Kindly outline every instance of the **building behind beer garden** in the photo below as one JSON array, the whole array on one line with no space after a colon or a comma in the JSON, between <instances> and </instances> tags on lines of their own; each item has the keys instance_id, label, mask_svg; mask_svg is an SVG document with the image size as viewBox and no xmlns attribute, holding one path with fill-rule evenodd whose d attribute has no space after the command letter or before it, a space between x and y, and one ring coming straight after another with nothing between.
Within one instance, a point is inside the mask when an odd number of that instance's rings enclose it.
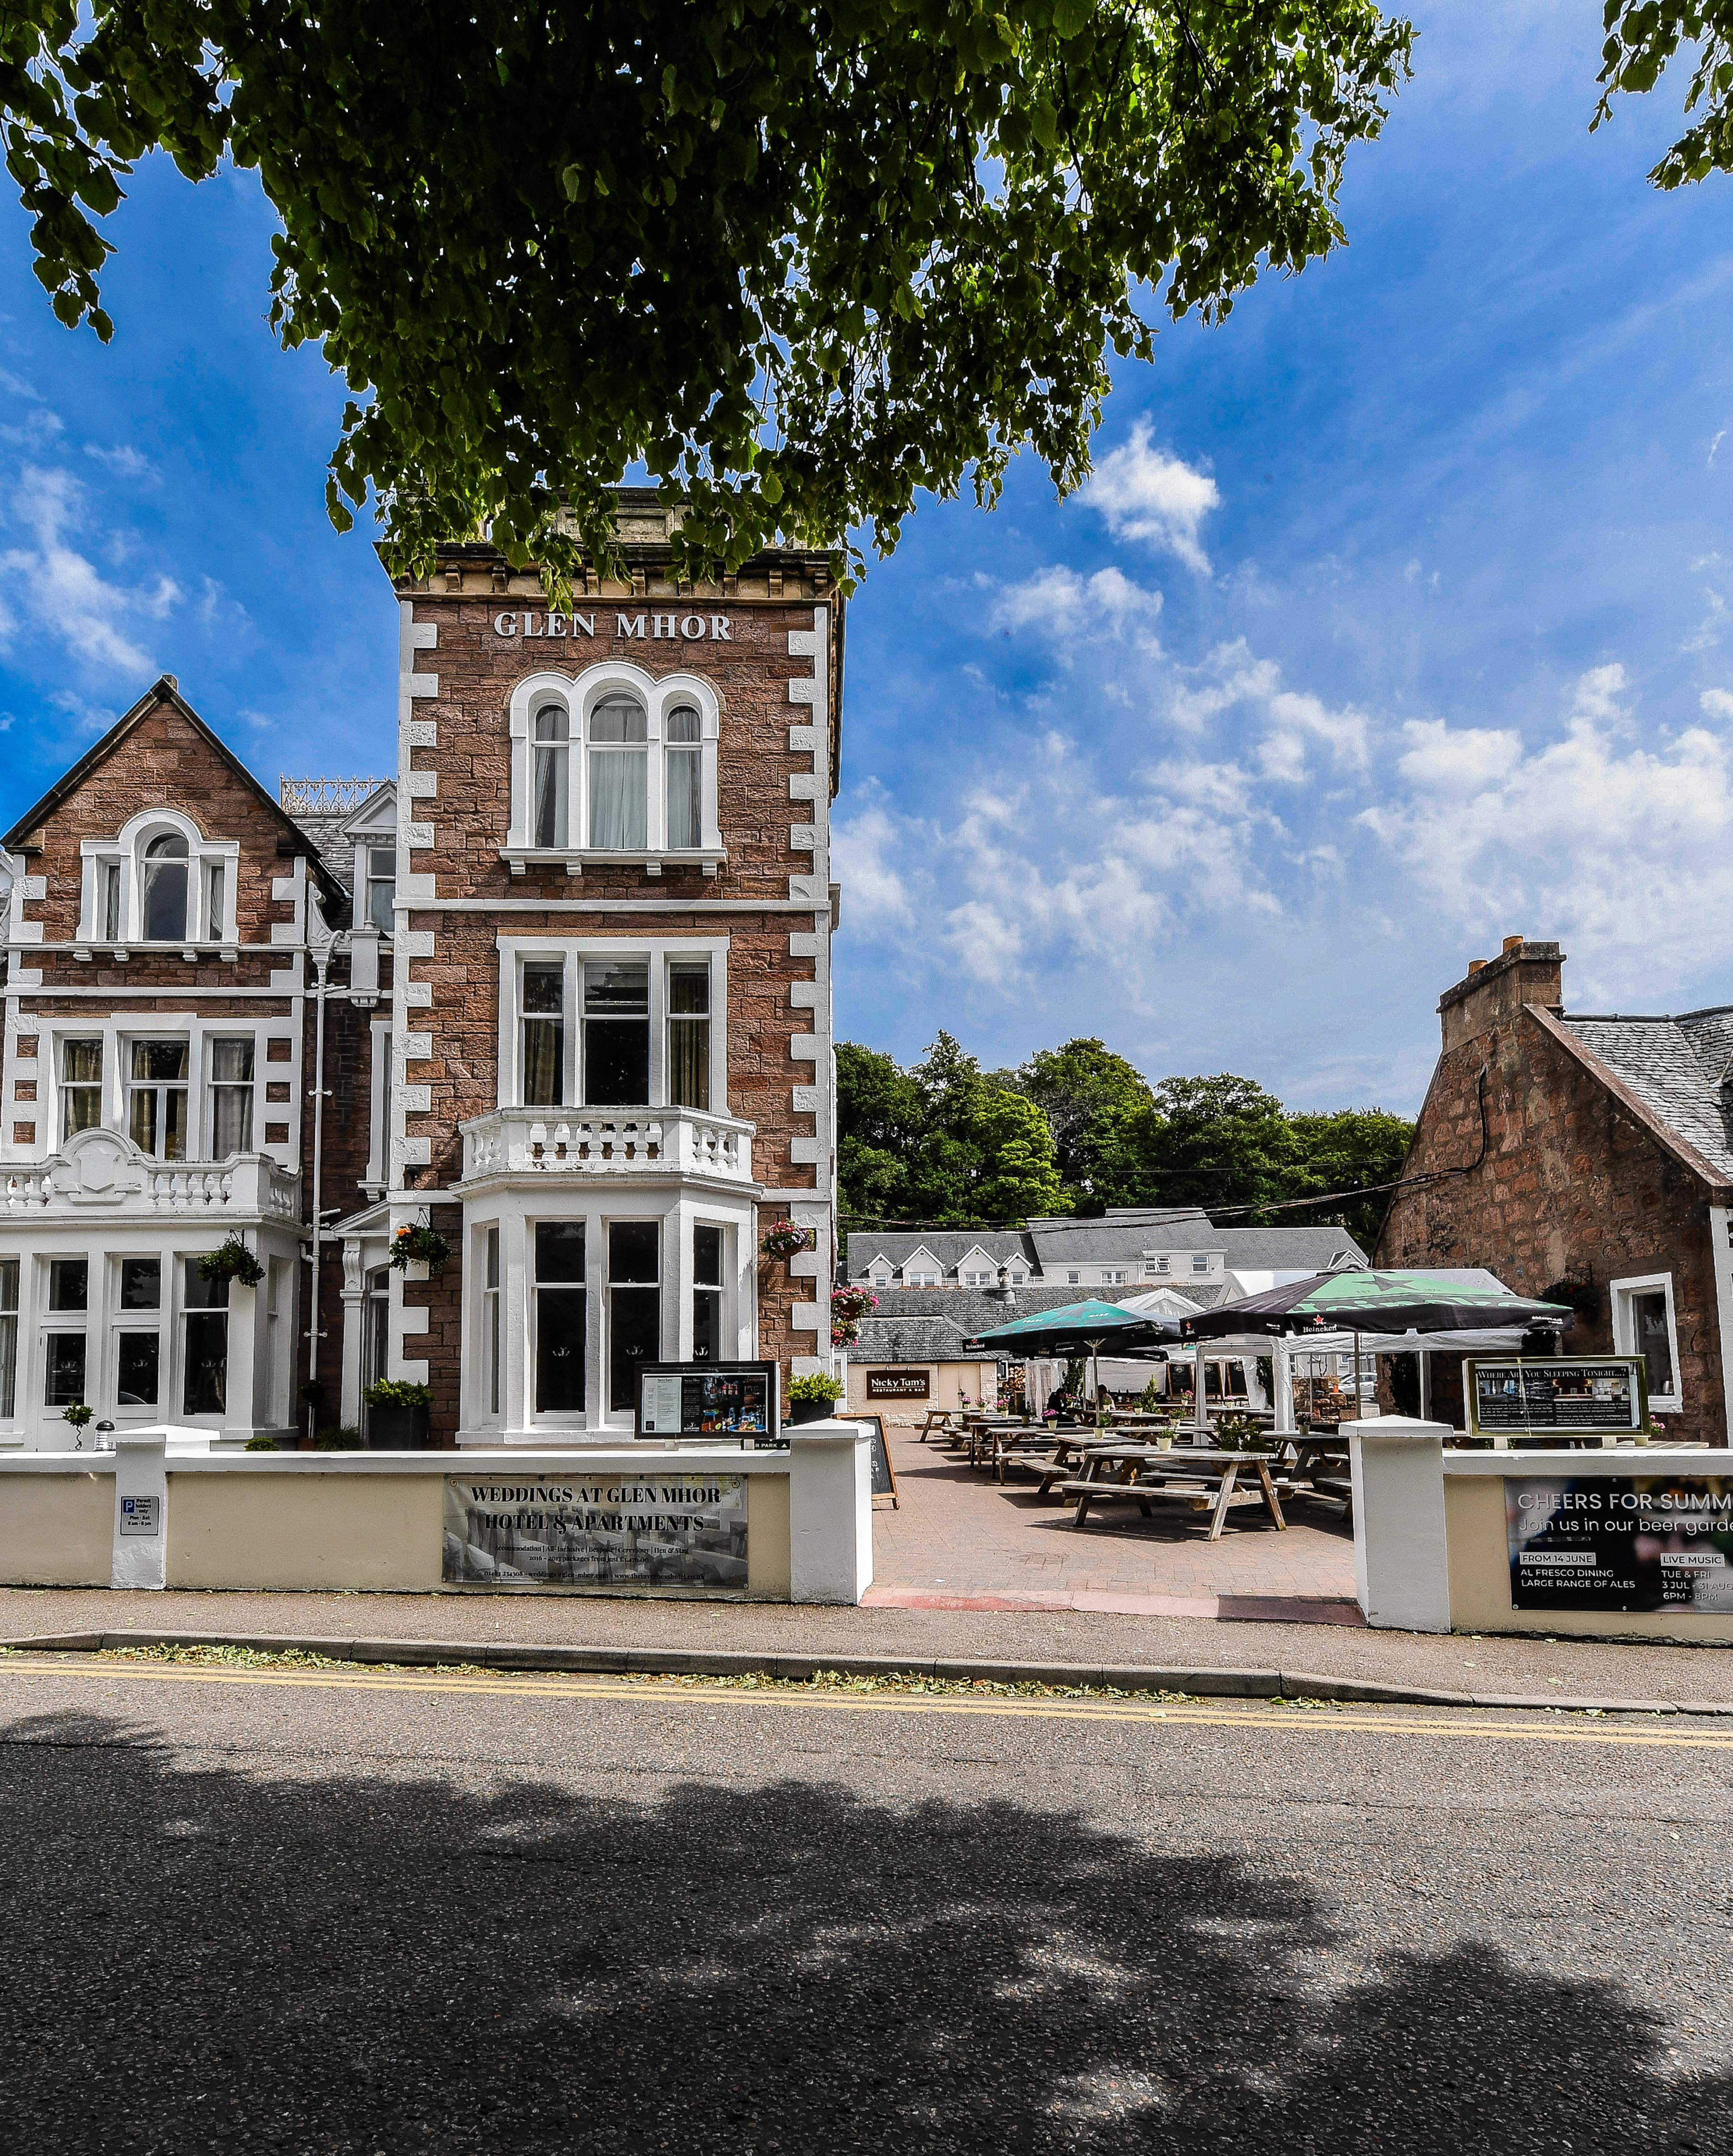
<instances>
[{"instance_id":1,"label":"building behind beer garden","mask_svg":"<svg viewBox=\"0 0 1733 2156\"><path fill-rule=\"evenodd\" d=\"M645 1361L774 1358L787 1376L828 1369L835 1236L829 818L840 747L843 608L822 556L777 551L712 588L670 578L666 514L651 495L625 490L618 520L627 581L584 574L565 612L484 542L444 547L432 577L400 584L397 768L376 780L291 779L268 793L165 676L3 836L9 875L0 1133L0 1444L61 1447L71 1404L119 1429L170 1422L237 1439L297 1430L311 1367L324 1423L362 1424L365 1387L386 1378L426 1383L435 1443L592 1442L631 1427L635 1369ZM239 1242L259 1281L209 1280L198 1260ZM811 1246L773 1263L760 1255L764 1225L789 1218ZM402 1229L431 1230L433 1260L391 1262Z\"/></svg>"}]
</instances>

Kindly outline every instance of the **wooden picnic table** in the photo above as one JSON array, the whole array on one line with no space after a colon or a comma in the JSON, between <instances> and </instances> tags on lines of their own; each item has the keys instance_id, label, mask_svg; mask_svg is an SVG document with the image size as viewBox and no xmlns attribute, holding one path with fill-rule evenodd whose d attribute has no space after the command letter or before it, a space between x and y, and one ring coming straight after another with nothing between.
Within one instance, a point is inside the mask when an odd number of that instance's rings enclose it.
<instances>
[{"instance_id":1,"label":"wooden picnic table","mask_svg":"<svg viewBox=\"0 0 1733 2156\"><path fill-rule=\"evenodd\" d=\"M1152 1517L1151 1496L1185 1497L1196 1510L1211 1512L1208 1540L1220 1539L1232 1507L1261 1502L1278 1531L1287 1527L1271 1471L1272 1455L1196 1447L1158 1448L1136 1445L1099 1445L1084 1448L1082 1475L1066 1482L1063 1494L1075 1503L1073 1526L1082 1527L1092 1506L1112 1498L1135 1501L1145 1517ZM1248 1471L1257 1478L1257 1490L1240 1488L1240 1476ZM1108 1471L1115 1464L1124 1472L1116 1480ZM1175 1484L1192 1484L1196 1489L1175 1488Z\"/></svg>"}]
</instances>

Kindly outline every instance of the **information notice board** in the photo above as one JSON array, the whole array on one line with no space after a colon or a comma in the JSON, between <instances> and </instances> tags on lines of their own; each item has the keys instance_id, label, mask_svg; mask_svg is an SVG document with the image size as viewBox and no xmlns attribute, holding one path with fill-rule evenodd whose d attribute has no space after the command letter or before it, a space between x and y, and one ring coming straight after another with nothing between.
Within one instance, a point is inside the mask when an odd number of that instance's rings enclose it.
<instances>
[{"instance_id":1,"label":"information notice board","mask_svg":"<svg viewBox=\"0 0 1733 2156\"><path fill-rule=\"evenodd\" d=\"M780 1371L774 1360L733 1363L656 1363L640 1368L636 1437L657 1440L712 1439L723 1443L742 1443L756 1447L774 1445L779 1436Z\"/></svg>"},{"instance_id":2,"label":"information notice board","mask_svg":"<svg viewBox=\"0 0 1733 2156\"><path fill-rule=\"evenodd\" d=\"M1571 1358L1468 1358L1464 1364L1464 1395L1470 1434L1489 1435L1631 1436L1648 1428L1643 1359L1639 1357L1602 1357Z\"/></svg>"},{"instance_id":3,"label":"information notice board","mask_svg":"<svg viewBox=\"0 0 1733 2156\"><path fill-rule=\"evenodd\" d=\"M1562 1611L1694 1609L1717 1614L1733 1613L1733 1476L1687 1475L1631 1476L1505 1480L1511 1599L1513 1609Z\"/></svg>"},{"instance_id":4,"label":"information notice board","mask_svg":"<svg viewBox=\"0 0 1733 2156\"><path fill-rule=\"evenodd\" d=\"M748 1582L747 1478L739 1475L587 1476L579 1471L568 1476L497 1477L450 1475L445 1479L443 1579L450 1585L616 1589L625 1586L744 1590Z\"/></svg>"}]
</instances>

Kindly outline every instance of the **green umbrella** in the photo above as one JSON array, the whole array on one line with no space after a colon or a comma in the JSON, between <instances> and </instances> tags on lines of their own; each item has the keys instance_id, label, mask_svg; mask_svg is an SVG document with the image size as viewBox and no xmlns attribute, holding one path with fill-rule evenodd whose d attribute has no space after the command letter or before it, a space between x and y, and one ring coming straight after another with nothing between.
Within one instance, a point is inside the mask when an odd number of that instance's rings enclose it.
<instances>
[{"instance_id":1,"label":"green umbrella","mask_svg":"<svg viewBox=\"0 0 1733 2156\"><path fill-rule=\"evenodd\" d=\"M1313 1276L1217 1306L1180 1321L1181 1335L1187 1342L1237 1334L1298 1335L1327 1330L1389 1333L1459 1331L1568 1322L1573 1314L1568 1306L1533 1300L1464 1280L1460 1272L1363 1269Z\"/></svg>"},{"instance_id":2,"label":"green umbrella","mask_svg":"<svg viewBox=\"0 0 1733 2156\"><path fill-rule=\"evenodd\" d=\"M1092 1299L1056 1310L1032 1313L977 1335L980 1342L1016 1358L1070 1358L1097 1352L1103 1345L1110 1345L1114 1353L1148 1352L1178 1337L1171 1323L1102 1301Z\"/></svg>"}]
</instances>

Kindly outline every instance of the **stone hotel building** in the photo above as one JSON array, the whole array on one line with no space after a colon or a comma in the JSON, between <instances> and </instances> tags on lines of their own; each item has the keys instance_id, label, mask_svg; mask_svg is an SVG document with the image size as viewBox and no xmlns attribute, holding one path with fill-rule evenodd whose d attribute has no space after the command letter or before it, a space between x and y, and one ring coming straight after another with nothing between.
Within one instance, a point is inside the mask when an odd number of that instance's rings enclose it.
<instances>
[{"instance_id":1,"label":"stone hotel building","mask_svg":"<svg viewBox=\"0 0 1733 2156\"><path fill-rule=\"evenodd\" d=\"M0 1137L0 1445L63 1447L72 1404L118 1429L169 1422L236 1440L298 1429L311 1369L323 1422L364 1423L363 1389L381 1377L425 1381L435 1443L601 1442L630 1428L636 1368L645 1360L775 1358L789 1375L827 1368L835 1235L829 823L840 740L843 607L821 557L775 552L712 588L671 582L665 511L628 489L619 507L626 581L585 577L565 613L484 543L447 547L431 578L401 584L397 771L377 781L256 783L165 676L4 835L7 920ZM431 1227L450 1248L443 1267L389 1263L404 1227ZM814 1248L773 1264L759 1255L764 1224L783 1216L810 1230ZM238 1240L256 1261L258 1284L206 1280L198 1260Z\"/></svg>"}]
</instances>

